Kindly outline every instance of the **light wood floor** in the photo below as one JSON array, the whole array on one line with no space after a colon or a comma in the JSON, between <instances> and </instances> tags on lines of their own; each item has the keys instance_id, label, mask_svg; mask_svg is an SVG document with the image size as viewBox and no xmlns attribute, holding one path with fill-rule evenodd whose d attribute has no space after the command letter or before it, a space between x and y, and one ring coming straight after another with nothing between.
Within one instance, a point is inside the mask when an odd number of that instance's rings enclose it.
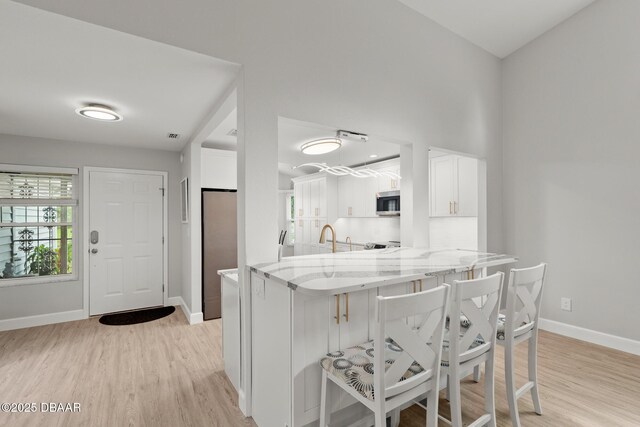
<instances>
[{"instance_id":1,"label":"light wood floor","mask_svg":"<svg viewBox=\"0 0 640 427\"><path fill-rule=\"evenodd\" d=\"M81 413L0 414L0 426L254 426L252 419L244 419L237 407L233 389L223 373L219 321L190 326L179 309L173 315L157 321L139 325L112 327L101 325L94 319L0 333L0 402L80 402ZM542 332L540 339L540 369L543 416L534 415L530 398L520 399L520 413L523 426L640 426L640 357L630 355L548 333ZM481 412L483 385L465 381L463 385L464 418L466 423ZM498 354L497 384L496 388L498 426L511 426L504 391L501 348ZM401 426L425 426L424 412L417 406L402 412ZM441 414L448 415L448 403L441 398ZM523 382L525 370L523 365L519 373ZM525 346L519 350L520 357L524 357Z\"/></svg>"}]
</instances>

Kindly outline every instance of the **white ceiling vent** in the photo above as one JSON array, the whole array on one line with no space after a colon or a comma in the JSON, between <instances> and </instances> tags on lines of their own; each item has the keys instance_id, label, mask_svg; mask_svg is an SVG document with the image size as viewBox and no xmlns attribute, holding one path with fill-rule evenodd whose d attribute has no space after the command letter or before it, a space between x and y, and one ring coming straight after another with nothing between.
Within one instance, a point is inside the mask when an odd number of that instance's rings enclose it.
<instances>
[{"instance_id":1,"label":"white ceiling vent","mask_svg":"<svg viewBox=\"0 0 640 427\"><path fill-rule=\"evenodd\" d=\"M176 140L180 138L180 134L176 133L168 133L167 136L169 139L173 139Z\"/></svg>"},{"instance_id":2,"label":"white ceiling vent","mask_svg":"<svg viewBox=\"0 0 640 427\"><path fill-rule=\"evenodd\" d=\"M227 134L228 136L237 137L238 130L236 129L231 129Z\"/></svg>"}]
</instances>

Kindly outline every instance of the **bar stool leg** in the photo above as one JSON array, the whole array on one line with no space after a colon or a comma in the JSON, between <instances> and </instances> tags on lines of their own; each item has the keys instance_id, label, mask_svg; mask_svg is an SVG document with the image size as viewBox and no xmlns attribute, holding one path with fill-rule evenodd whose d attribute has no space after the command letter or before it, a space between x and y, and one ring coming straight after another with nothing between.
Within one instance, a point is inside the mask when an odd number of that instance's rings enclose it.
<instances>
[{"instance_id":1,"label":"bar stool leg","mask_svg":"<svg viewBox=\"0 0 640 427\"><path fill-rule=\"evenodd\" d=\"M450 378L454 380L448 385L451 394L450 399L451 425L454 427L462 427L461 400L461 393L459 376L455 375L450 375Z\"/></svg>"},{"instance_id":2,"label":"bar stool leg","mask_svg":"<svg viewBox=\"0 0 640 427\"><path fill-rule=\"evenodd\" d=\"M533 387L531 390L532 398L536 414L542 415L542 410L540 402L538 386L537 373L537 334L535 334L529 339L528 346L528 365L529 381L533 382Z\"/></svg>"},{"instance_id":3,"label":"bar stool leg","mask_svg":"<svg viewBox=\"0 0 640 427\"><path fill-rule=\"evenodd\" d=\"M485 363L485 412L491 416L491 419L488 424L489 427L496 427L495 399L495 389L494 358Z\"/></svg>"},{"instance_id":4,"label":"bar stool leg","mask_svg":"<svg viewBox=\"0 0 640 427\"><path fill-rule=\"evenodd\" d=\"M329 393L330 386L329 381L327 376L327 372L323 369L321 387L321 394L320 417L320 427L326 427L330 424L331 414L330 405L331 407L331 399Z\"/></svg>"},{"instance_id":5,"label":"bar stool leg","mask_svg":"<svg viewBox=\"0 0 640 427\"><path fill-rule=\"evenodd\" d=\"M481 369L480 365L478 365L474 367L474 369L473 378L474 382L479 383L481 379Z\"/></svg>"},{"instance_id":6,"label":"bar stool leg","mask_svg":"<svg viewBox=\"0 0 640 427\"><path fill-rule=\"evenodd\" d=\"M515 377L514 362L514 355L513 342L508 342L505 347L505 371L506 389L512 424L515 427L520 427L520 423L518 409L517 405Z\"/></svg>"}]
</instances>

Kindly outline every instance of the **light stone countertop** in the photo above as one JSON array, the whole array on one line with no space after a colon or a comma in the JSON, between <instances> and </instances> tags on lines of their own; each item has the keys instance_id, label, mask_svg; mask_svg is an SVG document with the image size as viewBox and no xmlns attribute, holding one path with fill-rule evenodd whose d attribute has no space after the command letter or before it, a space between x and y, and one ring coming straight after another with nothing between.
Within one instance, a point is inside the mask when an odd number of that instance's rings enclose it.
<instances>
[{"instance_id":1,"label":"light stone countertop","mask_svg":"<svg viewBox=\"0 0 640 427\"><path fill-rule=\"evenodd\" d=\"M419 280L427 277L513 263L517 261L516 257L507 255L456 249L431 251L426 249L400 247L374 250L299 256L282 258L280 262L258 264L250 267L251 271L265 278L270 279L289 287L295 291L311 295L330 295Z\"/></svg>"},{"instance_id":2,"label":"light stone countertop","mask_svg":"<svg viewBox=\"0 0 640 427\"><path fill-rule=\"evenodd\" d=\"M236 284L238 284L238 269L236 268L237 269L218 270L217 273L219 275L223 278L226 278L230 280Z\"/></svg>"}]
</instances>

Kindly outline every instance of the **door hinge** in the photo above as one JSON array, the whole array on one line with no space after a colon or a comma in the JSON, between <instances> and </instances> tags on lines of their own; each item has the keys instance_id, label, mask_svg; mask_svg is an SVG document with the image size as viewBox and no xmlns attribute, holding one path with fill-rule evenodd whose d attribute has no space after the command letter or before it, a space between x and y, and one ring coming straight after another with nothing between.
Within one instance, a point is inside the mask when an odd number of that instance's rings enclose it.
<instances>
[{"instance_id":1,"label":"door hinge","mask_svg":"<svg viewBox=\"0 0 640 427\"><path fill-rule=\"evenodd\" d=\"M160 191L162 191L162 195L164 198L165 194L165 188L159 188Z\"/></svg>"}]
</instances>

